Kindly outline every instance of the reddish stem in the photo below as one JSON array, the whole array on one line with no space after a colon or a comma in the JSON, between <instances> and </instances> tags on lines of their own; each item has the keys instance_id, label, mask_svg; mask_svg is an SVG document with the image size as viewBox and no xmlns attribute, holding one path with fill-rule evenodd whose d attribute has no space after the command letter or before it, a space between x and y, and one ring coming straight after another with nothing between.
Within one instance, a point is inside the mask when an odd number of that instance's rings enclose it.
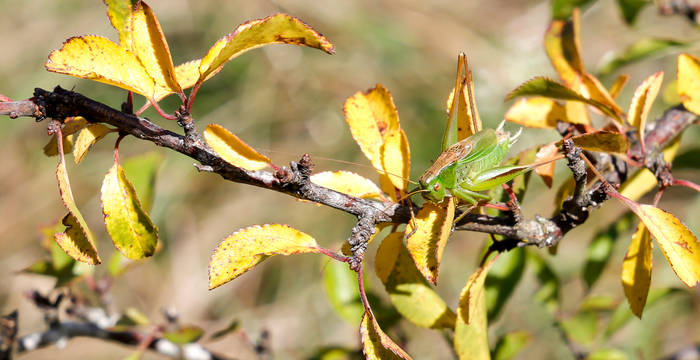
<instances>
[{"instance_id":1,"label":"reddish stem","mask_svg":"<svg viewBox=\"0 0 700 360\"><path fill-rule=\"evenodd\" d=\"M148 100L141 108L134 113L135 115L139 116L152 105L151 104Z\"/></svg>"},{"instance_id":2,"label":"reddish stem","mask_svg":"<svg viewBox=\"0 0 700 360\"><path fill-rule=\"evenodd\" d=\"M358 283L359 290L362 302L365 309L365 311L370 313L373 318L374 316L370 306L366 293L365 289L363 273L363 265L361 262L357 271Z\"/></svg>"},{"instance_id":3,"label":"reddish stem","mask_svg":"<svg viewBox=\"0 0 700 360\"><path fill-rule=\"evenodd\" d=\"M187 113L191 113L191 109L195 98L202 83L202 81L197 81L193 87L190 93L189 98L185 101L186 103L186 107Z\"/></svg>"},{"instance_id":4,"label":"reddish stem","mask_svg":"<svg viewBox=\"0 0 700 360\"><path fill-rule=\"evenodd\" d=\"M149 101L152 105L159 115L168 120L177 120L177 117L174 115L168 114L160 107L158 103L149 99Z\"/></svg>"},{"instance_id":5,"label":"reddish stem","mask_svg":"<svg viewBox=\"0 0 700 360\"><path fill-rule=\"evenodd\" d=\"M675 185L680 186L684 186L694 190L698 192L700 192L700 185L694 183L690 181L674 179L672 184Z\"/></svg>"},{"instance_id":6,"label":"reddish stem","mask_svg":"<svg viewBox=\"0 0 700 360\"><path fill-rule=\"evenodd\" d=\"M5 102L10 102L13 100L8 97L2 94L0 94L0 101Z\"/></svg>"},{"instance_id":7,"label":"reddish stem","mask_svg":"<svg viewBox=\"0 0 700 360\"><path fill-rule=\"evenodd\" d=\"M332 258L333 259L338 261L347 263L350 259L350 257L344 256L330 250L322 247L318 247L317 249L318 249L320 253Z\"/></svg>"},{"instance_id":8,"label":"reddish stem","mask_svg":"<svg viewBox=\"0 0 700 360\"><path fill-rule=\"evenodd\" d=\"M122 140L126 135L124 134L120 134L117 139L114 146L114 160L115 164L119 163L119 147L120 143Z\"/></svg>"}]
</instances>

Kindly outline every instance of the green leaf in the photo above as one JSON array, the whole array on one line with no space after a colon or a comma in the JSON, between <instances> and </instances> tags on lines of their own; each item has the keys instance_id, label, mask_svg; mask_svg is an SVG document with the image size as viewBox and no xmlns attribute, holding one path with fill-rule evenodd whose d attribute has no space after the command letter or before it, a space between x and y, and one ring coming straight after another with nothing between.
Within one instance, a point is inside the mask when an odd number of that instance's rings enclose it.
<instances>
[{"instance_id":1,"label":"green leaf","mask_svg":"<svg viewBox=\"0 0 700 360\"><path fill-rule=\"evenodd\" d=\"M596 0L552 0L551 2L552 18L556 20L565 20L569 18L575 8L584 8L592 4Z\"/></svg>"},{"instance_id":2,"label":"green leaf","mask_svg":"<svg viewBox=\"0 0 700 360\"><path fill-rule=\"evenodd\" d=\"M213 333L210 337L211 340L213 340L221 338L237 330L240 326L240 321L237 319L233 319L226 327Z\"/></svg>"},{"instance_id":3,"label":"green leaf","mask_svg":"<svg viewBox=\"0 0 700 360\"><path fill-rule=\"evenodd\" d=\"M168 331L163 334L163 337L172 342L176 344L182 345L186 344L193 343L200 339L204 333L204 330L199 327L189 325L191 326L183 326L174 331Z\"/></svg>"},{"instance_id":4,"label":"green leaf","mask_svg":"<svg viewBox=\"0 0 700 360\"><path fill-rule=\"evenodd\" d=\"M604 333L605 337L609 337L629 322L634 316L627 302L623 302L618 307L610 319L607 327ZM661 289L651 289L646 302L646 310L663 299L667 299L670 296L676 294L682 294L687 292L680 289L672 288L665 288Z\"/></svg>"},{"instance_id":5,"label":"green leaf","mask_svg":"<svg viewBox=\"0 0 700 360\"><path fill-rule=\"evenodd\" d=\"M454 347L460 359L481 360L486 360L490 358L488 339L487 314L486 303L486 293L484 287L485 277L494 261L492 260L485 265L476 270L470 277L467 282L460 295L454 338Z\"/></svg>"},{"instance_id":6,"label":"green leaf","mask_svg":"<svg viewBox=\"0 0 700 360\"><path fill-rule=\"evenodd\" d=\"M158 230L142 207L138 199L133 186L126 177L123 168L115 160L114 166L106 173L101 190L101 199L106 228L114 244L122 254L131 259L139 259L154 255L158 238Z\"/></svg>"},{"instance_id":7,"label":"green leaf","mask_svg":"<svg viewBox=\"0 0 700 360\"><path fill-rule=\"evenodd\" d=\"M587 360L627 360L631 358L624 352L616 349L600 349L602 350L597 350L590 353L586 359Z\"/></svg>"},{"instance_id":8,"label":"green leaf","mask_svg":"<svg viewBox=\"0 0 700 360\"><path fill-rule=\"evenodd\" d=\"M535 271L537 279L540 284L540 288L534 296L534 300L544 305L546 309L552 313L556 312L559 306L560 281L557 275L546 261L537 254L530 252L528 254L528 260Z\"/></svg>"},{"instance_id":9,"label":"green leaf","mask_svg":"<svg viewBox=\"0 0 700 360\"><path fill-rule=\"evenodd\" d=\"M602 76L608 75L621 67L655 56L665 54L682 47L686 45L685 43L668 39L648 38L644 38L634 43L628 47L620 54L607 59L598 69L598 73ZM630 0L631 3L638 0ZM617 0L620 2L626 0ZM643 0L641 2L649 3Z\"/></svg>"},{"instance_id":10,"label":"green leaf","mask_svg":"<svg viewBox=\"0 0 700 360\"><path fill-rule=\"evenodd\" d=\"M357 290L358 286L356 272L352 271L346 263L335 261L330 261L324 268L323 283L326 294L334 310L344 319L355 326L359 326L364 312L364 308L359 294Z\"/></svg>"},{"instance_id":11,"label":"green leaf","mask_svg":"<svg viewBox=\"0 0 700 360\"><path fill-rule=\"evenodd\" d=\"M553 80L545 77L535 77L521 85L507 95L506 100L510 100L518 97L531 96L542 96L555 99L566 100L581 102L591 105L595 107L607 115L617 120L621 120L615 110L600 102L592 99L588 99L579 93Z\"/></svg>"},{"instance_id":12,"label":"green leaf","mask_svg":"<svg viewBox=\"0 0 700 360\"><path fill-rule=\"evenodd\" d=\"M360 333L363 347L363 351L367 360L383 360L400 359L409 360L412 358L384 333L370 311L366 311L361 322Z\"/></svg>"},{"instance_id":13,"label":"green leaf","mask_svg":"<svg viewBox=\"0 0 700 360\"><path fill-rule=\"evenodd\" d=\"M139 1L135 0L104 0L104 1L108 8L108 16L112 25L118 32L121 45L131 49L131 15L133 7Z\"/></svg>"},{"instance_id":14,"label":"green leaf","mask_svg":"<svg viewBox=\"0 0 700 360\"><path fill-rule=\"evenodd\" d=\"M633 25L640 11L647 5L653 4L651 0L617 0L618 5L622 13L624 20L629 25Z\"/></svg>"},{"instance_id":15,"label":"green leaf","mask_svg":"<svg viewBox=\"0 0 700 360\"><path fill-rule=\"evenodd\" d=\"M590 345L594 342L598 326L598 315L593 311L580 311L579 313L561 323L562 326L568 337L577 342L586 345Z\"/></svg>"},{"instance_id":16,"label":"green leaf","mask_svg":"<svg viewBox=\"0 0 700 360\"><path fill-rule=\"evenodd\" d=\"M635 217L632 212L628 212L615 221L607 228L597 233L587 249L586 261L583 268L583 277L588 289L592 288L598 279L608 263L612 254L615 243L620 236L628 231L632 225L632 221Z\"/></svg>"},{"instance_id":17,"label":"green leaf","mask_svg":"<svg viewBox=\"0 0 700 360\"><path fill-rule=\"evenodd\" d=\"M526 259L525 248L517 248L506 253L502 253L490 270L485 280L486 296L486 301L488 312L488 318L489 322L494 321L500 313L503 307L510 297L521 278L525 269Z\"/></svg>"},{"instance_id":18,"label":"green leaf","mask_svg":"<svg viewBox=\"0 0 700 360\"><path fill-rule=\"evenodd\" d=\"M298 19L286 14L277 14L272 16L247 22L238 26L235 31L225 36L214 44L205 57L202 58L199 69L200 74L199 81L204 81L219 72L225 63L248 50L269 44L280 43L302 45L320 49L330 54L334 54L334 46L322 35Z\"/></svg>"},{"instance_id":19,"label":"green leaf","mask_svg":"<svg viewBox=\"0 0 700 360\"><path fill-rule=\"evenodd\" d=\"M443 300L430 286L418 270L403 242L403 233L395 232L388 235L381 244L377 252L375 263L375 270L377 275L384 284L392 303L405 318L417 325L430 328L453 328L456 316Z\"/></svg>"},{"instance_id":20,"label":"green leaf","mask_svg":"<svg viewBox=\"0 0 700 360\"><path fill-rule=\"evenodd\" d=\"M524 331L517 331L505 334L499 339L495 346L492 357L493 360L508 360L513 358L526 347L528 346L532 339L532 335L528 332Z\"/></svg>"},{"instance_id":21,"label":"green leaf","mask_svg":"<svg viewBox=\"0 0 700 360\"><path fill-rule=\"evenodd\" d=\"M122 164L125 174L129 177L140 200L143 208L146 212L150 212L154 198L154 191L157 173L163 161L163 157L159 152L153 152L147 153L128 158Z\"/></svg>"}]
</instances>

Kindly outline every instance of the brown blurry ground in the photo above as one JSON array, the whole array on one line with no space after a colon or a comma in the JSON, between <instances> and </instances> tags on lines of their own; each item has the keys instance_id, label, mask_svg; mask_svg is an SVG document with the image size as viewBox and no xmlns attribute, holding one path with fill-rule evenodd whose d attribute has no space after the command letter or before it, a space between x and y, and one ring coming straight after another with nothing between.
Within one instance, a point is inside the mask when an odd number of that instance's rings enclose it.
<instances>
[{"instance_id":1,"label":"brown blurry ground","mask_svg":"<svg viewBox=\"0 0 700 360\"><path fill-rule=\"evenodd\" d=\"M486 126L496 126L507 108L504 96L520 83L537 75L555 75L543 51L542 37L549 20L549 1L506 1L250 1L171 0L150 2L167 36L176 64L203 56L211 44L244 21L283 11L300 18L328 37L337 47L333 57L312 49L289 46L275 46L251 51L232 61L200 90L193 112L200 128L216 121L258 149L269 149L273 161L280 165L306 154L367 164L343 122L342 105L346 97L381 83L392 92L411 145L413 179L438 155L445 100L453 84L457 52L465 51L474 72L477 102ZM175 307L185 322L200 325L211 331L224 327L233 317L239 319L243 330L255 341L263 329L269 330L272 351L277 359L304 358L322 345L358 346L357 329L336 316L326 299L320 282L326 259L312 255L273 258L242 277L214 291L207 291L207 263L216 244L235 229L255 224L287 223L312 235L325 246L338 249L354 223L351 216L260 189L223 181L217 176L196 172L190 159L159 149L166 159L159 173L153 215L166 250L154 259L145 261L116 282L113 293L118 308L135 307L156 319L163 307ZM65 212L57 193L54 171L57 158L44 158L41 149L47 139L45 126L26 118L14 120L0 118L0 309L4 314L17 307L20 312L20 335L44 328L40 315L20 294L29 289L49 290L53 283L48 279L16 273L44 255L38 243L38 226L55 221ZM0 1L2 45L0 60L0 92L14 99L30 97L34 87L50 88L59 84L116 107L124 100L124 90L44 71L47 53L74 35L98 34L117 40L101 1L4 0ZM607 52L621 49L645 35L696 41L699 33L680 17L659 17L653 7L644 9L635 27L625 26L613 1L600 1L582 15L583 62L593 71ZM531 300L536 285L532 272L527 273L492 330L492 335L519 329L532 331L533 343L519 358L567 358L572 356L558 341L550 323L543 323ZM580 273L586 246L596 229L612 220L624 210L611 200L582 227L568 234L551 262L563 279L562 317L576 309L584 294ZM697 326L699 294L696 290L694 312L672 318L672 305L647 313L624 332L617 343L659 347L669 351L700 340ZM78 204L99 238L99 250L107 255L113 248L104 233L98 199L100 182L111 161L111 143L98 143L79 168L69 162L69 172ZM439 291L453 307L486 238L478 233L455 233L443 262ZM52 347L22 356L26 359L63 358L123 358L131 349L94 340L76 339L61 350ZM418 359L440 359L452 356L439 333L402 323L409 339L408 351ZM622 69L632 76L620 103L626 108L634 87L648 75L663 68L668 83L675 78L675 55L661 56ZM671 189L661 205L674 212L698 234L700 197L684 189ZM626 246L618 242L616 254L593 291L623 300L618 274ZM527 215L551 213L552 196L536 178L524 204ZM652 287L682 286L660 254L656 254ZM206 346L244 359L241 336L233 335ZM551 131L526 129L515 150L556 138ZM315 159L317 170L349 169L376 179L373 170ZM122 144L122 158L155 148L129 137ZM689 148L700 136L696 127L684 139L683 148ZM679 100L667 95L667 103L658 102L653 115ZM372 274L369 285L381 294L381 285ZM161 124L168 122L149 111L145 115ZM684 173L697 183L697 173ZM175 103L171 98L164 107L172 109Z\"/></svg>"}]
</instances>

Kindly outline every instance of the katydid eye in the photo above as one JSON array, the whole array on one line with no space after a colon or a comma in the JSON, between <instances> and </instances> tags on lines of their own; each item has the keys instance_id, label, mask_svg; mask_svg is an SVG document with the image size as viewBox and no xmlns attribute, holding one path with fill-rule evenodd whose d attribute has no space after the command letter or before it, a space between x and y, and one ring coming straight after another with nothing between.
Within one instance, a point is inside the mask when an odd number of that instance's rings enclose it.
<instances>
[{"instance_id":1,"label":"katydid eye","mask_svg":"<svg viewBox=\"0 0 700 360\"><path fill-rule=\"evenodd\" d=\"M441 185L439 184L435 184L433 188L434 188L435 191L439 191L441 187Z\"/></svg>"}]
</instances>

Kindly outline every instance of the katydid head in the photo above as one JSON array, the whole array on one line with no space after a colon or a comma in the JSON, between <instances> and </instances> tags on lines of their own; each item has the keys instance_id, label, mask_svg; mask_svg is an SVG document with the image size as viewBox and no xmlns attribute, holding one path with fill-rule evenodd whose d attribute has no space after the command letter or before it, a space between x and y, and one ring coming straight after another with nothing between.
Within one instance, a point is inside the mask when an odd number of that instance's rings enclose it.
<instances>
[{"instance_id":1,"label":"katydid head","mask_svg":"<svg viewBox=\"0 0 700 360\"><path fill-rule=\"evenodd\" d=\"M423 190L422 194L425 199L432 202L437 203L442 202L446 194L446 190L444 185L439 181L438 177L433 177L428 179L422 179L419 181L420 185Z\"/></svg>"}]
</instances>

